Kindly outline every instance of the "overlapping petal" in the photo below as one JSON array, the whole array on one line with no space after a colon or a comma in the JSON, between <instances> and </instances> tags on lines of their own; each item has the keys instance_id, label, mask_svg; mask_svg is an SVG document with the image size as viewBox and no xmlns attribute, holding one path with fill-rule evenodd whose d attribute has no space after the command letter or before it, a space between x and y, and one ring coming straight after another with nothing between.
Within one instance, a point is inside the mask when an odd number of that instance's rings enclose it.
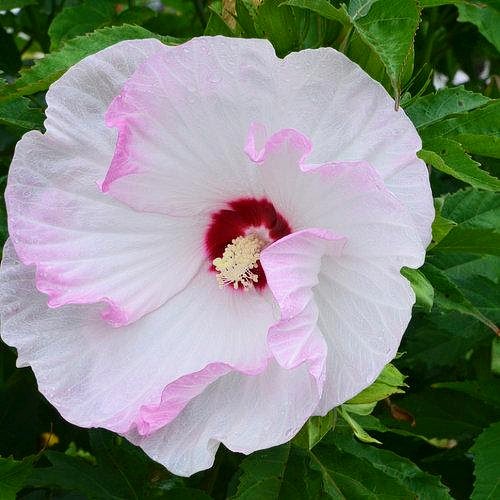
<instances>
[{"instance_id":1,"label":"overlapping petal","mask_svg":"<svg viewBox=\"0 0 500 500\"><path fill-rule=\"evenodd\" d=\"M153 214L140 214L112 198L101 193L96 183L104 176L114 151L117 132L106 127L103 117L107 107L136 66L163 46L155 40L145 40L118 44L84 60L70 70L48 90L47 97L48 108L45 134L30 132L18 143L11 167L5 196L9 215L9 231L19 256L25 264L35 264L37 268L37 288L49 295L49 305L54 308L67 303L90 303L105 301L109 307L103 311L104 318L115 326L127 324L155 309L184 287L199 269L203 256L198 249L203 245L203 232L208 219L170 219Z\"/></svg>"},{"instance_id":2,"label":"overlapping petal","mask_svg":"<svg viewBox=\"0 0 500 500\"><path fill-rule=\"evenodd\" d=\"M173 422L149 436L141 436L136 433L130 433L126 436L134 443L139 445L154 459L163 464L173 473L184 476L211 466L220 442L233 451L249 453L259 449L275 446L286 442L298 432L316 406L318 397L317 384L304 365L289 370L281 368L275 363L271 363L267 370L258 375L250 377L234 372L220 378L212 384L198 397L192 400L180 415Z\"/></svg>"},{"instance_id":3,"label":"overlapping petal","mask_svg":"<svg viewBox=\"0 0 500 500\"><path fill-rule=\"evenodd\" d=\"M101 319L102 304L88 305L66 305L56 309L47 309L45 296L37 291L34 285L34 269L20 263L10 242L5 247L0 277L1 335L4 341L18 349L18 364L31 366L37 378L39 389L69 422L85 427L100 426L123 433L138 425L147 434L161 421L163 425L176 416L193 395L180 379L216 363L227 365L233 369L248 373L262 371L267 365L270 354L266 341L268 327L277 319L269 294L234 294L230 289L220 290L212 272L204 269L193 279L189 286L158 309L130 325L115 329ZM185 403L176 406L167 417L163 414L165 401L172 405L174 399ZM206 382L198 380L201 392Z\"/></svg>"},{"instance_id":4,"label":"overlapping petal","mask_svg":"<svg viewBox=\"0 0 500 500\"><path fill-rule=\"evenodd\" d=\"M316 366L326 366L326 378L322 400L317 411L322 414L358 393L376 378L385 364L393 358L409 321L415 297L408 282L400 274L401 266L418 267L423 264L425 249L408 210L385 186L378 173L367 162L337 162L315 165L307 163L315 148L310 140L298 131L291 129L278 131L265 140L264 128L254 125L250 129L246 153L257 163L266 194L273 200L277 208L292 220L297 232L279 240L262 252L262 263L270 287L280 307L281 320L270 329L270 346L278 361L284 366L292 366L295 359L315 361ZM322 234L336 244L329 252L318 238ZM261 149L248 147L258 142L252 137L260 132ZM320 348L322 339L327 343Z\"/></svg>"},{"instance_id":5,"label":"overlapping petal","mask_svg":"<svg viewBox=\"0 0 500 500\"><path fill-rule=\"evenodd\" d=\"M369 163L401 202L408 207L424 246L430 242L430 225L435 215L425 164L415 156L422 143L411 122L401 110L395 111L393 100L382 87L342 54L330 48L301 51L279 60L266 40L233 40L230 44L222 37L201 37L173 50L166 48L151 57L127 83L108 111L107 124L119 128L120 138L115 156L102 186L105 191L141 210L173 214L199 213L207 207L216 207L229 197L260 196L261 190L247 161L240 153L251 123L265 123L270 132L286 129L301 130L315 145L309 161L315 165L333 161L345 163ZM158 186L177 186L167 192ZM260 142L266 142L267 137L261 137Z\"/></svg>"},{"instance_id":6,"label":"overlapping petal","mask_svg":"<svg viewBox=\"0 0 500 500\"><path fill-rule=\"evenodd\" d=\"M394 101L380 84L374 80L343 54L327 47L315 50L306 50L288 55L281 66L277 80L279 84L279 101L275 106L283 111L269 126L276 130L287 127L299 130L312 140L314 147L309 162L319 164L333 161L352 162L366 161L378 172L386 185L408 209L425 247L431 240L430 226L434 218L433 201L425 163L417 158L416 154L421 148L421 140L413 125L402 109L395 110Z\"/></svg>"},{"instance_id":7,"label":"overlapping petal","mask_svg":"<svg viewBox=\"0 0 500 500\"><path fill-rule=\"evenodd\" d=\"M120 94L113 102L106 115L108 125L119 129L119 139L115 155L102 185L102 190L140 210L177 215L196 214L216 209L229 200L244 196L259 197L261 193L255 174L242 150L249 123L249 117L256 116L262 119L271 107L273 99L273 68L277 60L271 45L265 41L236 39L229 42L222 37L202 38L190 40L180 48L165 48L154 55L128 80Z\"/></svg>"},{"instance_id":8,"label":"overlapping petal","mask_svg":"<svg viewBox=\"0 0 500 500\"><path fill-rule=\"evenodd\" d=\"M318 283L318 277L321 267L322 258L329 255L339 256L346 242L345 238L333 234L329 231L317 229L308 229L293 233L273 243L262 252L261 261L270 288L279 305L281 314L280 320L269 329L268 343L275 358L280 365L290 369L307 362L310 371L317 381L319 394L321 394L325 376L327 348L323 335L317 325L319 312L312 290Z\"/></svg>"},{"instance_id":9,"label":"overlapping petal","mask_svg":"<svg viewBox=\"0 0 500 500\"><path fill-rule=\"evenodd\" d=\"M261 150L251 150L247 145L252 143L256 129L263 135L263 127L254 125L250 127L246 150L251 159L258 164L259 176L265 192L281 213L291 221L295 230L317 227L329 230L335 234L347 237L349 252L368 258L372 256L386 256L387 265L399 269L403 266L418 267L422 265L425 249L408 210L402 202L388 190L378 172L367 162L334 161L321 164L310 163L316 146L302 133L293 129L284 129L271 134L263 143Z\"/></svg>"}]
</instances>

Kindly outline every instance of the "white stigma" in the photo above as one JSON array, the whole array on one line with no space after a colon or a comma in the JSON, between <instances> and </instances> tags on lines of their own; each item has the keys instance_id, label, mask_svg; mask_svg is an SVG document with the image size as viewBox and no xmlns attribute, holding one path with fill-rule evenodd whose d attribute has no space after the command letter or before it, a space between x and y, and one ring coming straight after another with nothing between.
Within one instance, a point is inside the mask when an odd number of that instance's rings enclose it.
<instances>
[{"instance_id":1,"label":"white stigma","mask_svg":"<svg viewBox=\"0 0 500 500\"><path fill-rule=\"evenodd\" d=\"M254 284L258 281L258 275L253 270L257 268L261 250L265 245L262 239L255 234L251 234L246 236L240 236L234 239L226 247L222 256L213 260L213 264L217 272L217 281L220 288L232 284L234 289L238 289L240 285L246 290L253 288Z\"/></svg>"}]
</instances>

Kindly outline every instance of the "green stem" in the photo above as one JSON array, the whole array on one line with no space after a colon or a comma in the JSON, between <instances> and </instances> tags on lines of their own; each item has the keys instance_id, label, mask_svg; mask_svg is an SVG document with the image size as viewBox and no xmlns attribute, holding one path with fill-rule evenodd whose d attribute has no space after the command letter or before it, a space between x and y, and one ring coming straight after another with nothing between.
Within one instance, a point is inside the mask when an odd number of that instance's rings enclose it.
<instances>
[{"instance_id":1,"label":"green stem","mask_svg":"<svg viewBox=\"0 0 500 500\"><path fill-rule=\"evenodd\" d=\"M343 53L345 53L347 48L348 43L353 30L353 25L351 24L349 25L343 29L338 39L339 40L340 40L339 48L338 50Z\"/></svg>"}]
</instances>

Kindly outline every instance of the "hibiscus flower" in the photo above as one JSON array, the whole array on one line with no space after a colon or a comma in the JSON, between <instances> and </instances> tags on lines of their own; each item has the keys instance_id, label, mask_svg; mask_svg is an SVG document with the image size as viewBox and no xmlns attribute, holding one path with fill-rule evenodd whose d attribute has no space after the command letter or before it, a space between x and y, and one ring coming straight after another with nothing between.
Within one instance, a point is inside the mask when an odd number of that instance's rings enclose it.
<instances>
[{"instance_id":1,"label":"hibiscus flower","mask_svg":"<svg viewBox=\"0 0 500 500\"><path fill-rule=\"evenodd\" d=\"M32 366L40 390L68 421L83 427L104 427L127 437L176 474L187 475L211 466L219 443L243 454L280 444L292 438L311 415L323 415L370 385L396 352L410 317L415 294L399 269L422 265L434 213L427 169L415 155L422 145L414 127L382 87L345 56L330 48L304 51L279 59L268 41L202 37L172 48L153 40L123 41L72 66L47 92L46 132L29 131L17 145L6 192L10 238L5 247L1 275L1 335L6 343L17 348L19 366Z\"/></svg>"}]
</instances>

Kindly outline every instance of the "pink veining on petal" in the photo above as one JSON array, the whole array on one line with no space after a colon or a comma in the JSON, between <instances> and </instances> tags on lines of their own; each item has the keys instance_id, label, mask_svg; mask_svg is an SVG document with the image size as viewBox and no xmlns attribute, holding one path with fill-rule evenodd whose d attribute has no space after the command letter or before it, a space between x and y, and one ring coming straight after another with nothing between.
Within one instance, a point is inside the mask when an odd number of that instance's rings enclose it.
<instances>
[{"instance_id":1,"label":"pink veining on petal","mask_svg":"<svg viewBox=\"0 0 500 500\"><path fill-rule=\"evenodd\" d=\"M340 256L346 243L346 238L334 234L330 231L316 228L312 228L295 232L273 243L261 252L261 261L271 290L280 307L281 319L272 326L268 333L268 344L275 358L282 367L290 369L304 363L308 363L311 375L316 379L319 394L321 394L325 378L327 347L322 333L317 326L318 310L313 293L313 288L318 284L322 258L326 256Z\"/></svg>"}]
</instances>

